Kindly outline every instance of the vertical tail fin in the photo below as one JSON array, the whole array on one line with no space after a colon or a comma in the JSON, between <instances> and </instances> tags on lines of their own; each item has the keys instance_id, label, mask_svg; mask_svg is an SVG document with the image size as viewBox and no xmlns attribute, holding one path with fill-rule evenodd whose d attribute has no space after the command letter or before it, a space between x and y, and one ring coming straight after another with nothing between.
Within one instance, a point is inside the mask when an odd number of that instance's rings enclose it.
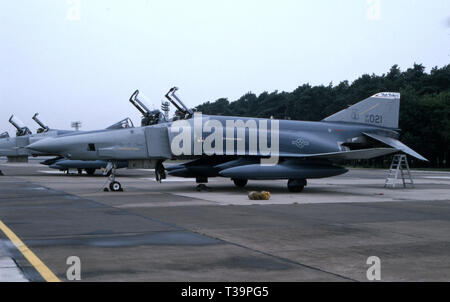
<instances>
[{"instance_id":1,"label":"vertical tail fin","mask_svg":"<svg viewBox=\"0 0 450 302\"><path fill-rule=\"evenodd\" d=\"M322 121L339 122L360 123L389 128L398 128L400 101L400 93L390 92L381 92L383 93L378 93L368 98L330 116Z\"/></svg>"}]
</instances>

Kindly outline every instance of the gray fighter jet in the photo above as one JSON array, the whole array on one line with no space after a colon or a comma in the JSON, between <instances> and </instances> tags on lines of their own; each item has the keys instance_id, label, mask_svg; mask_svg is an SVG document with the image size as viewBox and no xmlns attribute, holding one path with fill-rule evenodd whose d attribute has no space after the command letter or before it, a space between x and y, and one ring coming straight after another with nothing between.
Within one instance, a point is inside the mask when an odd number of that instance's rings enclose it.
<instances>
[{"instance_id":1,"label":"gray fighter jet","mask_svg":"<svg viewBox=\"0 0 450 302\"><path fill-rule=\"evenodd\" d=\"M101 169L106 169L108 162L101 160L93 160L89 161L83 160L69 160L59 155L55 158L49 159L41 162L41 164L46 165L51 169L55 169L66 172L68 175L71 170L77 170L79 175L81 175L83 170L89 175L94 175L96 170ZM131 128L135 127L132 122L128 117L108 127L104 131L109 131L117 129ZM121 161L117 163L118 168L123 168L128 166L128 163L125 161ZM78 131L78 132L69 133L65 135L77 135L83 133L89 133L87 132L82 132ZM57 155L55 152L51 155Z\"/></svg>"},{"instance_id":2,"label":"gray fighter jet","mask_svg":"<svg viewBox=\"0 0 450 302\"><path fill-rule=\"evenodd\" d=\"M52 129L45 125L38 117L38 112L32 118L40 127L34 135L29 129L20 119L13 115L8 121L17 129L16 133L16 137L12 137L6 132L0 135L0 156L6 156L9 162L27 162L29 156L37 157L38 156L52 156L57 154L49 152L40 152L30 149L24 148L30 144L45 138L67 135L76 135L84 132L79 131L63 130ZM51 168L69 172L70 168L77 170L80 175L84 169L90 175L94 174L96 169L106 168L108 162L104 161L74 161L67 160L60 156L41 162L41 164L47 165ZM134 127L130 119L127 118L106 128L106 130L122 129L126 127ZM127 162L121 162L117 165L120 168L127 166Z\"/></svg>"},{"instance_id":3,"label":"gray fighter jet","mask_svg":"<svg viewBox=\"0 0 450 302\"><path fill-rule=\"evenodd\" d=\"M243 187L251 180L288 179L288 190L300 193L307 184L307 179L329 177L346 173L347 169L337 166L333 161L340 160L368 159L398 152L403 152L421 160L426 159L399 141L399 132L398 125L400 98L400 93L379 93L326 118L318 122L246 118L236 117L204 115L186 107L176 94L177 88L170 89L166 97L177 109L175 117L169 120L162 118L162 114L155 112L148 118L146 126L132 129L123 129L112 132L87 133L82 135L50 138L31 144L27 148L40 152L56 153L68 159L89 160L104 160L109 162L107 170L111 171L110 188L113 192L121 190L121 185L114 179L118 161L127 160L130 168L155 168L157 179L164 179L165 171L174 176L196 178L197 183L204 184L211 177L226 177L232 179L236 186ZM168 159L191 160L185 163L165 167L161 164ZM140 95L137 91L129 101L140 103Z\"/></svg>"},{"instance_id":4,"label":"gray fighter jet","mask_svg":"<svg viewBox=\"0 0 450 302\"><path fill-rule=\"evenodd\" d=\"M69 169L77 169L80 175L83 168L88 175L93 175L97 169L104 169L108 166L108 162L104 160L72 160L59 156L59 157L41 162L42 164L47 165L51 168L69 172ZM129 100L138 110L142 115L141 122L141 126L146 126L155 119L166 119L159 110L150 110L146 104L140 100L132 97L140 93L137 89ZM132 128L133 126L130 119L125 119L107 128L107 130L127 128ZM123 168L128 167L128 162L124 160L116 162L116 168Z\"/></svg>"},{"instance_id":5,"label":"gray fighter jet","mask_svg":"<svg viewBox=\"0 0 450 302\"><path fill-rule=\"evenodd\" d=\"M39 128L36 134L32 134L30 130L20 119L13 115L10 117L9 121L16 129L16 137L11 137L5 132L0 138L0 156L6 156L10 162L18 162L16 161L24 162L28 161L28 156L33 156L52 155L23 148L28 145L44 138L73 133L73 131L67 130L60 130L50 129L41 122L38 118L37 112L33 117L33 120L37 122L41 128Z\"/></svg>"}]
</instances>

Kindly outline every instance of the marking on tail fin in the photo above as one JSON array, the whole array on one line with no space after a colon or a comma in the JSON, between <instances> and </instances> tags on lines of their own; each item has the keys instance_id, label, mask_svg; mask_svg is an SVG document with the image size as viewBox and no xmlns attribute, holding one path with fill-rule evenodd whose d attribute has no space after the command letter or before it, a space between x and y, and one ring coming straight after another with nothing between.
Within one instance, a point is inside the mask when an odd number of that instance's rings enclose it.
<instances>
[{"instance_id":1,"label":"marking on tail fin","mask_svg":"<svg viewBox=\"0 0 450 302\"><path fill-rule=\"evenodd\" d=\"M398 123L400 103L400 93L390 92L381 92L383 93L378 93L355 104L332 115L324 119L323 121L336 122L341 122L358 123L396 129L398 128Z\"/></svg>"},{"instance_id":2,"label":"marking on tail fin","mask_svg":"<svg viewBox=\"0 0 450 302\"><path fill-rule=\"evenodd\" d=\"M394 92L380 92L382 93L378 93L372 96L373 97L381 98L394 99L400 98L400 93Z\"/></svg>"},{"instance_id":3,"label":"marking on tail fin","mask_svg":"<svg viewBox=\"0 0 450 302\"><path fill-rule=\"evenodd\" d=\"M368 112L376 108L381 104L379 103L377 103L377 104L366 110L360 113L360 115L363 115Z\"/></svg>"}]
</instances>

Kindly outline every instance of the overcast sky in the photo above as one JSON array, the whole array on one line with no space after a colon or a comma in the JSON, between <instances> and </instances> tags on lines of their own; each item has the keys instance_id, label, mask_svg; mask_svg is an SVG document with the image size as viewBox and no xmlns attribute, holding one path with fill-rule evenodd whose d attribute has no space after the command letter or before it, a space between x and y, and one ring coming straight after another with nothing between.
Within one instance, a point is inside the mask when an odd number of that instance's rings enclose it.
<instances>
[{"instance_id":1,"label":"overcast sky","mask_svg":"<svg viewBox=\"0 0 450 302\"><path fill-rule=\"evenodd\" d=\"M347 79L351 81L365 73L383 74L394 64L398 64L403 71L415 62L424 64L428 70L434 66L442 66L450 63L450 0L394 0L321 0L317 1L285 0L228 0L224 1L204 0L134 0L130 1L98 0L16 0L0 2L0 132L7 130L13 135L14 129L7 121L11 114L16 114L34 130L36 125L30 119L36 111L51 128L68 129L71 121L83 121L83 131L102 128L128 116L139 126L139 113L127 102L134 89L139 89L158 106L164 95L173 85L180 88L179 95L189 107L223 97L234 100L249 91L259 94L264 91L291 91L303 83L318 84L338 83Z\"/></svg>"}]
</instances>

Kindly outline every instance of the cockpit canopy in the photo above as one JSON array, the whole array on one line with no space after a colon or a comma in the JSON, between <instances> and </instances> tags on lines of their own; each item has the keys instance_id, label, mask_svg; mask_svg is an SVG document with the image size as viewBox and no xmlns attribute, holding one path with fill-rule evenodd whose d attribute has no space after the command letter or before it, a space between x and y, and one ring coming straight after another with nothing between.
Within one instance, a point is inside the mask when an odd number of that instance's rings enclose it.
<instances>
[{"instance_id":1,"label":"cockpit canopy","mask_svg":"<svg viewBox=\"0 0 450 302\"><path fill-rule=\"evenodd\" d=\"M37 133L42 133L47 132L51 129L47 126L39 119L38 118L39 113L35 113L35 114L32 118L40 127L37 131Z\"/></svg>"},{"instance_id":2,"label":"cockpit canopy","mask_svg":"<svg viewBox=\"0 0 450 302\"><path fill-rule=\"evenodd\" d=\"M32 134L28 127L18 118L16 116L12 115L9 120L10 123L17 129L16 136L21 136L28 135Z\"/></svg>"},{"instance_id":3,"label":"cockpit canopy","mask_svg":"<svg viewBox=\"0 0 450 302\"><path fill-rule=\"evenodd\" d=\"M132 122L130 118L126 118L106 128L107 129L111 130L115 129L119 129L134 128L133 122Z\"/></svg>"},{"instance_id":4,"label":"cockpit canopy","mask_svg":"<svg viewBox=\"0 0 450 302\"><path fill-rule=\"evenodd\" d=\"M174 87L169 90L169 91L165 96L176 109L174 118L172 119L175 120L184 119L188 119L192 117L194 113L194 111L186 106L176 94L176 93L179 89L178 87Z\"/></svg>"},{"instance_id":5,"label":"cockpit canopy","mask_svg":"<svg viewBox=\"0 0 450 302\"><path fill-rule=\"evenodd\" d=\"M166 121L165 115L152 104L147 97L146 97L137 90L130 96L130 102L141 112L143 116L141 120L141 126L145 126L154 125Z\"/></svg>"},{"instance_id":6,"label":"cockpit canopy","mask_svg":"<svg viewBox=\"0 0 450 302\"><path fill-rule=\"evenodd\" d=\"M9 138L10 137L8 132L4 132L0 134L0 139L5 138Z\"/></svg>"}]
</instances>

